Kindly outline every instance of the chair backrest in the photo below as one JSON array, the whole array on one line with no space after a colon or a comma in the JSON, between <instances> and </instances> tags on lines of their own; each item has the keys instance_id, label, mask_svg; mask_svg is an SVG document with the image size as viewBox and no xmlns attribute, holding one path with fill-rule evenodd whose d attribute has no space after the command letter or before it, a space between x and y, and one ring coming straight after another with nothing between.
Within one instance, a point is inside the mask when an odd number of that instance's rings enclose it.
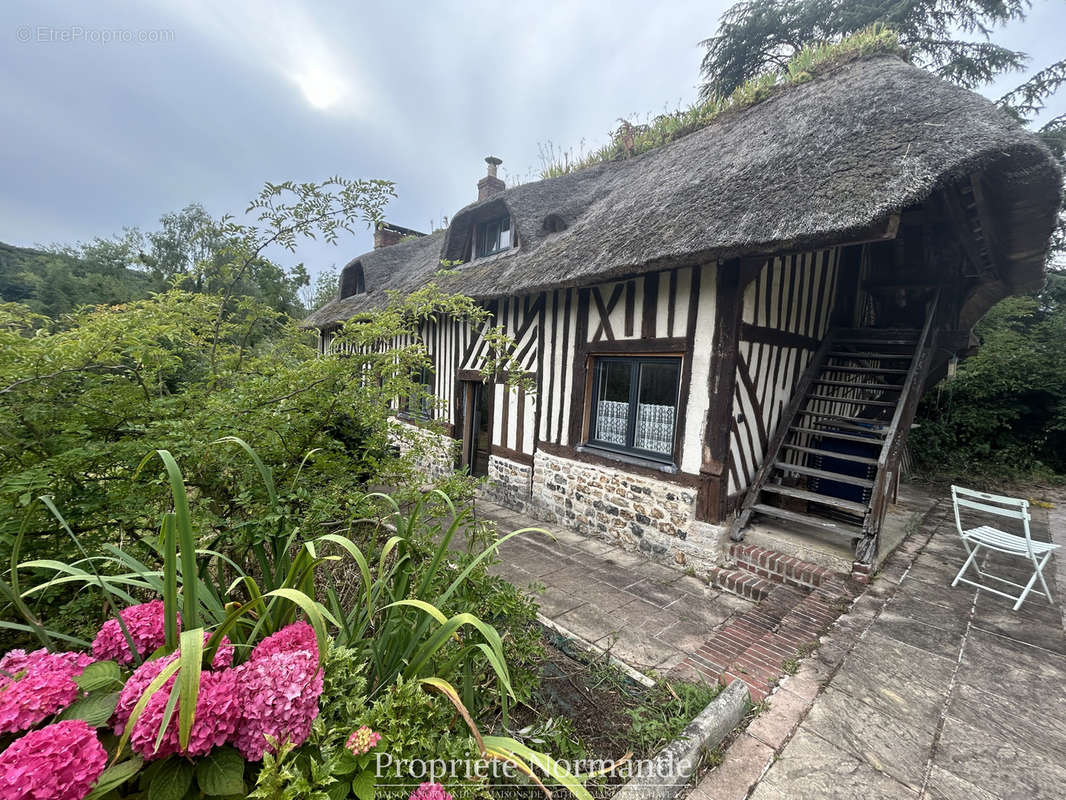
<instances>
[{"instance_id":1,"label":"chair backrest","mask_svg":"<svg viewBox=\"0 0 1066 800\"><path fill-rule=\"evenodd\" d=\"M1031 519L1028 500L1001 496L952 485L951 490L956 523L960 536L963 531L960 514L960 506L993 515L1022 520L1027 548L1032 556L1032 543L1029 523Z\"/></svg>"}]
</instances>

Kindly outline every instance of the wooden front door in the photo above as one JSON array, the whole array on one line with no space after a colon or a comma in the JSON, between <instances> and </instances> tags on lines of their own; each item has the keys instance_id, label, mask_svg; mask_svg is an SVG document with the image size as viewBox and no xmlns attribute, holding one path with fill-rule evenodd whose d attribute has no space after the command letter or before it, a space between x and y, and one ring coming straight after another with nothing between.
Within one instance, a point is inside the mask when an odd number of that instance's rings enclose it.
<instances>
[{"instance_id":1,"label":"wooden front door","mask_svg":"<svg viewBox=\"0 0 1066 800\"><path fill-rule=\"evenodd\" d=\"M492 387L480 382L468 381L465 384L466 410L463 437L463 463L469 466L471 474L475 476L487 476L491 442L492 408Z\"/></svg>"}]
</instances>

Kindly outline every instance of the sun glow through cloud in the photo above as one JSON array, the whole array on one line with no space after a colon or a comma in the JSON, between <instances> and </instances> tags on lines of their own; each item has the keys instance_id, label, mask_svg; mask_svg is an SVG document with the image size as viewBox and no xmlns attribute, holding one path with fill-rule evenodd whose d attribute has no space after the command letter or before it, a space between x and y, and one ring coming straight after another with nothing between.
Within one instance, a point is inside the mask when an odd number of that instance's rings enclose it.
<instances>
[{"instance_id":1,"label":"sun glow through cloud","mask_svg":"<svg viewBox=\"0 0 1066 800\"><path fill-rule=\"evenodd\" d=\"M341 99L344 93L344 88L341 82L320 68L314 68L304 73L295 75L293 79L302 92L308 103L313 107L321 110L325 110L334 105Z\"/></svg>"}]
</instances>

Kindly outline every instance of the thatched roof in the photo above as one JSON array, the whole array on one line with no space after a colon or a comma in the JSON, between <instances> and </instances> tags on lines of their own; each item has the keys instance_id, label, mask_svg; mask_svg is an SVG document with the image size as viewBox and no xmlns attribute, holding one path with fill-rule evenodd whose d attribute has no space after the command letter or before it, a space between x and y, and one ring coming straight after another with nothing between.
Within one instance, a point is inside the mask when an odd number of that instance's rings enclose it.
<instances>
[{"instance_id":1,"label":"thatched roof","mask_svg":"<svg viewBox=\"0 0 1066 800\"><path fill-rule=\"evenodd\" d=\"M727 113L707 127L670 144L628 160L603 164L551 179L520 185L460 210L446 231L362 255L344 269L363 268L367 293L330 302L305 320L307 327L329 326L384 302L386 289L409 291L433 280L442 259L456 260L464 254L472 224L507 209L518 233L520 246L502 256L461 265L456 275L436 278L442 288L481 298L588 283L612 277L719 258L829 245L849 239L885 222L891 214L922 202L943 186L981 170L995 191L995 207L1009 236L997 265L1005 292L1033 289L1041 279L1048 240L1060 200L1061 178L1052 156L1038 140L983 97L943 81L890 55L855 61L751 107ZM566 226L559 232L547 232L546 220L553 215Z\"/></svg>"}]
</instances>

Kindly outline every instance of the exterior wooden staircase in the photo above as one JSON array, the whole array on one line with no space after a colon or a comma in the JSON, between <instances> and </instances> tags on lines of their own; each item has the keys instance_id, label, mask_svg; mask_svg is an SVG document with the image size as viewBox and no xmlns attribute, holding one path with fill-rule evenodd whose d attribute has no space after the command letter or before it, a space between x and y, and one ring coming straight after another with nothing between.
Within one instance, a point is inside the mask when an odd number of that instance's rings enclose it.
<instances>
[{"instance_id":1,"label":"exterior wooden staircase","mask_svg":"<svg viewBox=\"0 0 1066 800\"><path fill-rule=\"evenodd\" d=\"M755 475L731 530L732 541L741 541L748 523L763 516L783 523L835 534L854 542L856 565L870 565L876 556L880 529L888 503L896 497L902 453L930 365L935 336L933 325L936 309L936 300L930 304L923 329L878 328L834 329L828 335L806 369L768 447L763 464Z\"/></svg>"}]
</instances>

